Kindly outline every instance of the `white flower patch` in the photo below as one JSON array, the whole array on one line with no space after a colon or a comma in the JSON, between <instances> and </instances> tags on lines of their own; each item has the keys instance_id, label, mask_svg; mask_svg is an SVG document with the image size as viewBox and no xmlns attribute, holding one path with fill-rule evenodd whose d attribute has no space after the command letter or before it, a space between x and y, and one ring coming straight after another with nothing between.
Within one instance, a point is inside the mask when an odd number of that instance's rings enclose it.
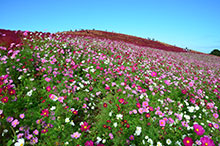
<instances>
[{"instance_id":1,"label":"white flower patch","mask_svg":"<svg viewBox=\"0 0 220 146\"><path fill-rule=\"evenodd\" d=\"M139 136L141 134L142 128L140 127L136 127L136 131L135 131L134 135Z\"/></svg>"},{"instance_id":2,"label":"white flower patch","mask_svg":"<svg viewBox=\"0 0 220 146\"><path fill-rule=\"evenodd\" d=\"M117 114L116 116L117 120L124 118L123 117L123 115L121 114Z\"/></svg>"},{"instance_id":3,"label":"white flower patch","mask_svg":"<svg viewBox=\"0 0 220 146\"><path fill-rule=\"evenodd\" d=\"M190 113L193 113L195 108L192 106L188 106L190 107L187 107Z\"/></svg>"}]
</instances>

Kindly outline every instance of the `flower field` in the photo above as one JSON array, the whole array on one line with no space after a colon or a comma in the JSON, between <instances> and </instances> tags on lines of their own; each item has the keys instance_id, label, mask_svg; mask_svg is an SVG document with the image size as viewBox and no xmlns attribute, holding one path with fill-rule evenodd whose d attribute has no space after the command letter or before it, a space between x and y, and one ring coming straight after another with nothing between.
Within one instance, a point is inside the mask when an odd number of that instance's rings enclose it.
<instances>
[{"instance_id":1,"label":"flower field","mask_svg":"<svg viewBox=\"0 0 220 146\"><path fill-rule=\"evenodd\" d=\"M185 52L172 52L140 46L120 41L81 36L73 36L65 34L42 33L38 32L34 33L25 31L22 35L22 43L14 44L7 47L0 47L0 143L4 146L16 145L61 146L65 145L74 146L113 146L140 145L173 146L181 145L190 146L194 145L205 146L220 146L220 58L215 56Z\"/></svg>"}]
</instances>

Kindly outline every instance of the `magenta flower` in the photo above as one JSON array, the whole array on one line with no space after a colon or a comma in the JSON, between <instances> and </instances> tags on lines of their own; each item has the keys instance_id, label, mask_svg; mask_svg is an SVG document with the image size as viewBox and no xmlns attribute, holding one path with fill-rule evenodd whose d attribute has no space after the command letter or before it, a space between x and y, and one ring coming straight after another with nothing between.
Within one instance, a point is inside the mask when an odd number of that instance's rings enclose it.
<instances>
[{"instance_id":1,"label":"magenta flower","mask_svg":"<svg viewBox=\"0 0 220 146\"><path fill-rule=\"evenodd\" d=\"M12 126L15 127L19 124L19 122L16 118L12 123Z\"/></svg>"},{"instance_id":2,"label":"magenta flower","mask_svg":"<svg viewBox=\"0 0 220 146\"><path fill-rule=\"evenodd\" d=\"M84 122L81 126L81 128L79 128L83 131L88 131L91 126L90 124L89 126L87 122Z\"/></svg>"},{"instance_id":3,"label":"magenta flower","mask_svg":"<svg viewBox=\"0 0 220 146\"><path fill-rule=\"evenodd\" d=\"M152 77L156 77L157 75L157 73L156 72L152 72L151 75Z\"/></svg>"},{"instance_id":4,"label":"magenta flower","mask_svg":"<svg viewBox=\"0 0 220 146\"><path fill-rule=\"evenodd\" d=\"M213 141L213 140L206 136L205 136L200 139L200 140L202 144L201 146L215 146L214 142Z\"/></svg>"},{"instance_id":5,"label":"magenta flower","mask_svg":"<svg viewBox=\"0 0 220 146\"><path fill-rule=\"evenodd\" d=\"M41 133L47 133L48 131L48 129L43 129L42 128Z\"/></svg>"},{"instance_id":6,"label":"magenta flower","mask_svg":"<svg viewBox=\"0 0 220 146\"><path fill-rule=\"evenodd\" d=\"M44 109L44 111L43 109L41 115L45 117L46 115L48 118L49 114L49 110L48 109Z\"/></svg>"},{"instance_id":7,"label":"magenta flower","mask_svg":"<svg viewBox=\"0 0 220 146\"><path fill-rule=\"evenodd\" d=\"M193 145L193 141L192 138L188 137L185 137L183 140L184 145L187 146L192 146Z\"/></svg>"},{"instance_id":8,"label":"magenta flower","mask_svg":"<svg viewBox=\"0 0 220 146\"><path fill-rule=\"evenodd\" d=\"M205 131L201 125L195 124L194 126L193 124L194 132L198 135L203 135Z\"/></svg>"},{"instance_id":9,"label":"magenta flower","mask_svg":"<svg viewBox=\"0 0 220 146\"><path fill-rule=\"evenodd\" d=\"M2 103L7 103L8 101L8 97L6 96L1 99Z\"/></svg>"},{"instance_id":10,"label":"magenta flower","mask_svg":"<svg viewBox=\"0 0 220 146\"><path fill-rule=\"evenodd\" d=\"M129 139L132 140L134 140L134 136L132 135L130 135Z\"/></svg>"},{"instance_id":11,"label":"magenta flower","mask_svg":"<svg viewBox=\"0 0 220 146\"><path fill-rule=\"evenodd\" d=\"M164 127L166 123L166 121L164 120L160 120L159 123L160 126Z\"/></svg>"},{"instance_id":12,"label":"magenta flower","mask_svg":"<svg viewBox=\"0 0 220 146\"><path fill-rule=\"evenodd\" d=\"M94 146L94 142L91 140L89 141L88 141L83 145L88 146Z\"/></svg>"},{"instance_id":13,"label":"magenta flower","mask_svg":"<svg viewBox=\"0 0 220 146\"><path fill-rule=\"evenodd\" d=\"M122 97L120 100L119 98L119 103L122 103L120 104L124 103L124 99Z\"/></svg>"},{"instance_id":14,"label":"magenta flower","mask_svg":"<svg viewBox=\"0 0 220 146\"><path fill-rule=\"evenodd\" d=\"M46 89L49 93L51 91L51 87L49 86L47 86Z\"/></svg>"},{"instance_id":15,"label":"magenta flower","mask_svg":"<svg viewBox=\"0 0 220 146\"><path fill-rule=\"evenodd\" d=\"M76 132L72 134L71 133L71 137L77 139L81 136L81 133Z\"/></svg>"}]
</instances>

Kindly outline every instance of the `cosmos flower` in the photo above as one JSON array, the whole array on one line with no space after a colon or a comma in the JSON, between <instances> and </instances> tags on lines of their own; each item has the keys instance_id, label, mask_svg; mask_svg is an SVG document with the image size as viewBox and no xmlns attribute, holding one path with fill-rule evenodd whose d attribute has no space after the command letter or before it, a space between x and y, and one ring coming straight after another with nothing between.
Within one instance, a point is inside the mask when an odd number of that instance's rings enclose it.
<instances>
[{"instance_id":1,"label":"cosmos flower","mask_svg":"<svg viewBox=\"0 0 220 146\"><path fill-rule=\"evenodd\" d=\"M85 131L85 132L89 130L91 126L90 124L89 126L87 122L84 122L81 126L81 128L79 128L83 131L81 132Z\"/></svg>"},{"instance_id":2,"label":"cosmos flower","mask_svg":"<svg viewBox=\"0 0 220 146\"><path fill-rule=\"evenodd\" d=\"M15 144L14 146L23 146L25 142L25 140L23 139L18 139L18 140Z\"/></svg>"},{"instance_id":3,"label":"cosmos flower","mask_svg":"<svg viewBox=\"0 0 220 146\"><path fill-rule=\"evenodd\" d=\"M12 126L15 127L19 124L19 122L16 118L12 123Z\"/></svg>"},{"instance_id":4,"label":"cosmos flower","mask_svg":"<svg viewBox=\"0 0 220 146\"><path fill-rule=\"evenodd\" d=\"M192 146L193 145L193 141L192 138L188 137L185 137L183 140L184 145L187 146Z\"/></svg>"},{"instance_id":5,"label":"cosmos flower","mask_svg":"<svg viewBox=\"0 0 220 146\"><path fill-rule=\"evenodd\" d=\"M156 77L157 75L157 73L156 72L152 72L151 75L152 77Z\"/></svg>"},{"instance_id":6,"label":"cosmos flower","mask_svg":"<svg viewBox=\"0 0 220 146\"><path fill-rule=\"evenodd\" d=\"M195 124L193 125L194 131L197 135L203 135L205 131L201 125Z\"/></svg>"},{"instance_id":7,"label":"cosmos flower","mask_svg":"<svg viewBox=\"0 0 220 146\"><path fill-rule=\"evenodd\" d=\"M49 110L48 109L44 109L43 111L42 109L41 115L45 117L48 117L49 115Z\"/></svg>"},{"instance_id":8,"label":"cosmos flower","mask_svg":"<svg viewBox=\"0 0 220 146\"><path fill-rule=\"evenodd\" d=\"M20 114L19 117L22 119L24 119L25 115L24 114Z\"/></svg>"},{"instance_id":9,"label":"cosmos flower","mask_svg":"<svg viewBox=\"0 0 220 146\"><path fill-rule=\"evenodd\" d=\"M70 136L75 139L78 139L81 135L81 133L77 132L74 133Z\"/></svg>"},{"instance_id":10,"label":"cosmos flower","mask_svg":"<svg viewBox=\"0 0 220 146\"><path fill-rule=\"evenodd\" d=\"M159 120L159 125L163 127L165 126L166 122L165 120Z\"/></svg>"},{"instance_id":11,"label":"cosmos flower","mask_svg":"<svg viewBox=\"0 0 220 146\"><path fill-rule=\"evenodd\" d=\"M202 144L200 145L203 146L215 146L214 142L213 141L213 140L206 136L205 136L200 139L200 140Z\"/></svg>"},{"instance_id":12,"label":"cosmos flower","mask_svg":"<svg viewBox=\"0 0 220 146\"><path fill-rule=\"evenodd\" d=\"M8 101L8 97L6 96L2 98L1 99L2 103L7 103Z\"/></svg>"}]
</instances>

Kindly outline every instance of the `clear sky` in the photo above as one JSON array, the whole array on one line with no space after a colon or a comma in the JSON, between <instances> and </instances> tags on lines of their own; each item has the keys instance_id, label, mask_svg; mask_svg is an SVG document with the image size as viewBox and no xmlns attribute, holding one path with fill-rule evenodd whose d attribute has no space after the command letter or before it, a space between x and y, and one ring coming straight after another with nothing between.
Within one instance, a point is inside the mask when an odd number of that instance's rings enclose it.
<instances>
[{"instance_id":1,"label":"clear sky","mask_svg":"<svg viewBox=\"0 0 220 146\"><path fill-rule=\"evenodd\" d=\"M39 31L44 31L53 32L84 29L91 29L112 31L146 38L150 37L169 44L191 49L207 53L210 53L214 48L220 49L220 0L0 0L1 15L0 24L0 29Z\"/></svg>"}]
</instances>

